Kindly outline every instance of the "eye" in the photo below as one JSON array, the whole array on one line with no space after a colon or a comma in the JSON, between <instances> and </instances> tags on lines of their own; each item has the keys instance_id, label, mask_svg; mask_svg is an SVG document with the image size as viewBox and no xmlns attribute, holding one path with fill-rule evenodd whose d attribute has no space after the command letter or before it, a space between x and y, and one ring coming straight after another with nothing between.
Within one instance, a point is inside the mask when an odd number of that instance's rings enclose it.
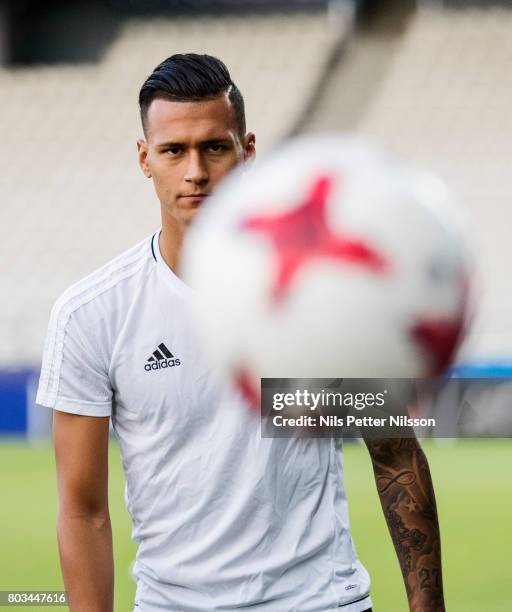
<instances>
[{"instance_id":1,"label":"eye","mask_svg":"<svg viewBox=\"0 0 512 612\"><path fill-rule=\"evenodd\" d=\"M221 144L211 144L208 146L208 150L214 153L219 153L225 150L226 150L226 146Z\"/></svg>"},{"instance_id":2,"label":"eye","mask_svg":"<svg viewBox=\"0 0 512 612\"><path fill-rule=\"evenodd\" d=\"M175 156L179 155L182 151L183 150L181 147L177 146L174 146L167 149L166 148L166 153L171 156Z\"/></svg>"}]
</instances>

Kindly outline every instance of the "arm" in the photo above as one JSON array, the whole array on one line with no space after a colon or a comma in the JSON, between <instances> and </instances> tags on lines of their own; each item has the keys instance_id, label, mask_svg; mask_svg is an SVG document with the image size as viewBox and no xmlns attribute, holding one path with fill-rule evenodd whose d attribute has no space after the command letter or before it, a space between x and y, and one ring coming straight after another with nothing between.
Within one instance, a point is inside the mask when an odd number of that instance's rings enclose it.
<instances>
[{"instance_id":1,"label":"arm","mask_svg":"<svg viewBox=\"0 0 512 612\"><path fill-rule=\"evenodd\" d=\"M402 571L411 612L445 612L442 582L440 536L434 492L427 460L416 438L411 432L412 438L384 439L364 438L372 460L378 493Z\"/></svg>"},{"instance_id":2,"label":"arm","mask_svg":"<svg viewBox=\"0 0 512 612\"><path fill-rule=\"evenodd\" d=\"M53 431L57 473L59 505L57 525L57 532L61 566L65 587L68 592L70 612L113 612L113 596L114 570L111 526L108 505L108 447L109 417L98 417L77 415L53 410Z\"/></svg>"}]
</instances>

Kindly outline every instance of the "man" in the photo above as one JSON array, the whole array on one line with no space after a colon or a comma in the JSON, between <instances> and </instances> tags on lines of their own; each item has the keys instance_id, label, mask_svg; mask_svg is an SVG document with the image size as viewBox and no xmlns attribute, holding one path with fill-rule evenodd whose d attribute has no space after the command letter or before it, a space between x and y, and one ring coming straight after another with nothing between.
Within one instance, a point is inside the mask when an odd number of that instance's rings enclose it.
<instances>
[{"instance_id":1,"label":"man","mask_svg":"<svg viewBox=\"0 0 512 612\"><path fill-rule=\"evenodd\" d=\"M110 612L113 608L113 553L107 495L109 418L119 440L126 479L126 502L133 521L133 537L139 546L133 573L137 583L135 611L167 610L191 612L245 608L275 612L343 610L361 612L371 609L368 574L357 558L350 534L340 458L333 440L261 440L260 430L238 396L218 383L189 317L190 289L179 277L179 257L185 231L216 185L232 168L255 157L255 136L246 132L243 99L223 63L211 56L174 55L160 64L142 86L139 98L144 135L137 143L141 169L153 182L161 207L162 229L66 291L53 308L49 325L37 402L54 409L54 433L59 495L58 538L62 570L72 612ZM416 442L369 441L383 504L403 570L413 611L442 610L438 534L433 496L425 460ZM414 475L406 479L400 475L406 470Z\"/></svg>"}]
</instances>

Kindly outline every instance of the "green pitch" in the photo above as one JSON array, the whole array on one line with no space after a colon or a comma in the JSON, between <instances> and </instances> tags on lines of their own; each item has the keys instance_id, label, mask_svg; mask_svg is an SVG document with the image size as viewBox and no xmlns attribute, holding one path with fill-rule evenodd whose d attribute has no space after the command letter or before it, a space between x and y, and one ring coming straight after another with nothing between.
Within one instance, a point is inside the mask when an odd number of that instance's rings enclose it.
<instances>
[{"instance_id":1,"label":"green pitch","mask_svg":"<svg viewBox=\"0 0 512 612\"><path fill-rule=\"evenodd\" d=\"M445 587L449 612L506 612L512 609L512 597L510 593L512 537L510 522L512 499L511 442L504 440L487 441L481 440L439 445L425 442L424 447L431 464L438 502L442 534ZM0 520L0 590L63 590L55 533L56 489L53 453L49 444L33 447L22 443L2 441L0 445L1 487ZM345 445L345 469L354 538L359 555L372 576L372 595L376 612L407 612L407 606L398 566L380 507L366 450L358 444ZM124 485L117 444L111 445L110 478L110 501L116 565L115 612L131 612L135 587L130 575L130 566L136 552L130 537L130 520L124 508L123 493Z\"/></svg>"}]
</instances>

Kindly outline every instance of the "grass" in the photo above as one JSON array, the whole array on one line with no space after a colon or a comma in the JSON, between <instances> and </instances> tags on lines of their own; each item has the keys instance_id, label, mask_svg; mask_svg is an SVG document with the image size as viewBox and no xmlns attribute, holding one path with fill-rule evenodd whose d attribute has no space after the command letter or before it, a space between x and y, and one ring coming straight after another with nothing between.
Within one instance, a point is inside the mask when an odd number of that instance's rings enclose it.
<instances>
[{"instance_id":1,"label":"grass","mask_svg":"<svg viewBox=\"0 0 512 612\"><path fill-rule=\"evenodd\" d=\"M448 612L506 612L512 610L512 597L509 591L509 583L512 576L510 553L512 546L512 532L509 525L512 502L512 473L510 469L511 444L509 440L466 440L440 445L428 440L422 444L429 460L435 487L442 539L443 567L446 600ZM398 565L372 480L372 473L366 450L358 446L345 447L346 484L349 496L352 530L359 556L369 571L372 579L372 595L376 612L408 612L406 597Z\"/></svg>"},{"instance_id":2,"label":"grass","mask_svg":"<svg viewBox=\"0 0 512 612\"><path fill-rule=\"evenodd\" d=\"M510 557L512 546L512 531L509 526L512 503L512 473L510 469L511 442L504 440L468 440L444 445L425 442L424 447L429 459L436 489L442 533L445 587L448 611L453 612L506 612L512 609L512 598L509 594L509 583L512 576ZM63 590L55 533L56 489L53 453L49 443L34 447L13 440L0 443L1 489L0 518L0 590ZM405 593L397 562L380 507L366 450L357 444L345 446L345 468L353 534L359 555L372 576L372 594L375 612L407 612ZM130 575L130 567L135 555L135 546L130 537L130 519L124 507L123 491L124 485L117 444L112 443L110 450L110 502L116 565L115 588L116 612L132 611L135 587Z\"/></svg>"},{"instance_id":3,"label":"grass","mask_svg":"<svg viewBox=\"0 0 512 612\"><path fill-rule=\"evenodd\" d=\"M56 533L57 494L53 451L49 443L36 446L13 442L0 443L0 464L2 468L0 480L3 501L0 505L1 554L0 559L0 590L64 590L60 569ZM110 443L110 510L113 532L115 567L115 612L127 612L132 610L135 592L135 584L130 576L130 569L137 548L131 539L131 525L129 516L124 506L124 482L117 443ZM36 605L29 610L37 610Z\"/></svg>"}]
</instances>

